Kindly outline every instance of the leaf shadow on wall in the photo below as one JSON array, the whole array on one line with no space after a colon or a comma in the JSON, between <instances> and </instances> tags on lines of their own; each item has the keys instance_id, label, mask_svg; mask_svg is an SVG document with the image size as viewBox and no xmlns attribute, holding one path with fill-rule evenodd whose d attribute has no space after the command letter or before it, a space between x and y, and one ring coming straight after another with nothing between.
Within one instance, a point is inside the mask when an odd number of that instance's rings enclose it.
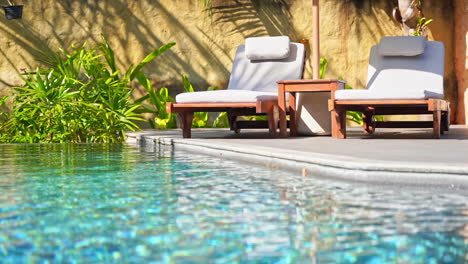
<instances>
[{"instance_id":1,"label":"leaf shadow on wall","mask_svg":"<svg viewBox=\"0 0 468 264\"><path fill-rule=\"evenodd\" d=\"M33 1L25 0L25 14L22 20L10 21L0 17L0 30L5 40L16 46L17 54L7 50L0 51L5 63L20 73L20 69L34 70L37 64L31 57L40 57L39 49L51 54L59 48L67 49L71 44L79 45L84 41L99 42L102 33L106 36L114 49L118 51L116 55L120 66L126 66L137 62L154 49L170 41L176 41L178 45L147 66L144 70L158 86L168 85L172 94L180 91L180 74L186 73L199 89L204 89L209 85L206 79L209 74L228 81L231 65L226 65L226 61L232 60L232 49L242 43L219 43L219 37L214 37L217 33L216 27L229 26L230 30L228 34L246 37L273 35L287 35L294 41L300 36L292 23L291 1L285 0L219 0L213 1L213 24L207 23L187 23L186 19L181 21L178 8L171 8L163 1L144 0L140 1L93 0L81 1L68 0L60 1ZM190 9L198 8L191 13L197 14L196 19L204 16L209 20L207 13L203 12L190 1ZM200 61L193 61L194 54L205 61L206 65L200 65ZM153 25L154 21L164 21L162 25ZM174 6L180 8L183 3L174 2ZM6 87L12 84L0 79Z\"/></svg>"},{"instance_id":2,"label":"leaf shadow on wall","mask_svg":"<svg viewBox=\"0 0 468 264\"><path fill-rule=\"evenodd\" d=\"M218 1L213 1L213 16L215 23L226 24L230 24L232 29L229 34L242 34L245 38L250 37L288 35L292 40L296 40L298 35L294 27L291 22L292 15L290 11L290 4L284 0L272 0L268 1L254 0L220 0Z\"/></svg>"},{"instance_id":3,"label":"leaf shadow on wall","mask_svg":"<svg viewBox=\"0 0 468 264\"><path fill-rule=\"evenodd\" d=\"M228 36L236 36L240 35L244 39L249 37L272 36L289 36L292 41L299 41L299 35L292 22L293 15L291 12L291 4L286 0L271 0L267 1L257 0L217 0L212 2L212 22L217 27L226 28L225 33ZM310 50L308 45L306 45L307 53L310 54ZM243 44L242 42L235 45Z\"/></svg>"},{"instance_id":4,"label":"leaf shadow on wall","mask_svg":"<svg viewBox=\"0 0 468 264\"><path fill-rule=\"evenodd\" d=\"M178 10L170 10L158 1L149 0L127 3L123 1L69 1L61 1L34 2L25 4L25 12L23 19L11 21L0 16L0 30L5 40L12 45L17 53L13 54L8 51L0 50L4 63L20 74L22 68L32 71L40 64L32 58L41 58L41 50L48 54L52 54L60 48L67 49L73 44L80 45L85 41L92 43L100 42L102 35L106 36L113 48L118 51L116 57L121 69L125 68L131 64L136 64L147 54L170 41L178 42L182 38L191 43L194 52L200 55L204 60L209 62L209 67L202 69L191 63L192 52L181 52L178 46L167 52L143 69L159 87L168 84L173 84L177 89L180 85L180 75L185 72L192 79L197 80L200 86L205 88L209 85L205 80L205 73L213 71L227 79L229 75L229 71L222 61L213 55L208 45L196 37L189 25L184 24L175 15ZM156 14L164 19L165 25L170 25L171 29L156 31L151 19L147 14ZM10 87L17 84L9 83L0 79L4 86ZM167 30L172 31L167 34L175 36L159 36ZM144 9L149 9L154 12L148 12Z\"/></svg>"}]
</instances>

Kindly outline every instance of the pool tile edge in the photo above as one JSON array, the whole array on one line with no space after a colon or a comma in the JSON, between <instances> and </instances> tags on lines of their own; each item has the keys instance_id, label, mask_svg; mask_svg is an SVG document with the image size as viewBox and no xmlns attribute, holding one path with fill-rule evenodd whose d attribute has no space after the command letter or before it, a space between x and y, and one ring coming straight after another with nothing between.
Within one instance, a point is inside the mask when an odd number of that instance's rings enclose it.
<instances>
[{"instance_id":1,"label":"pool tile edge","mask_svg":"<svg viewBox=\"0 0 468 264\"><path fill-rule=\"evenodd\" d=\"M443 166L426 163L407 162L403 163L378 160L373 160L335 155L307 152L307 156L301 156L290 153L283 153L274 148L247 148L241 145L227 145L203 142L195 139L185 139L168 136L159 136L154 135L134 135L134 142L167 146L171 146L175 149L189 151L249 162L268 167L295 171L299 173L305 170L315 176L339 179L356 182L417 186L418 187L438 187L454 189L468 189L468 167L460 166Z\"/></svg>"}]
</instances>

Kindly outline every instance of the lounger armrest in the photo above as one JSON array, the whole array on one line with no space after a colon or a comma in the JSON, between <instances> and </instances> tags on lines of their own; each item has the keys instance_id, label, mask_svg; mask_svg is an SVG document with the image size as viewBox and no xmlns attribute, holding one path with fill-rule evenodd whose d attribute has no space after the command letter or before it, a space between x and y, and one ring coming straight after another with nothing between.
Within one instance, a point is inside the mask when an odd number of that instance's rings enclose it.
<instances>
[{"instance_id":1,"label":"lounger armrest","mask_svg":"<svg viewBox=\"0 0 468 264\"><path fill-rule=\"evenodd\" d=\"M323 83L338 82L344 84L346 84L346 81L337 79L301 79L299 80L281 80L276 82L279 84L308 84L308 83L312 84Z\"/></svg>"},{"instance_id":2,"label":"lounger armrest","mask_svg":"<svg viewBox=\"0 0 468 264\"><path fill-rule=\"evenodd\" d=\"M166 105L166 112L169 114L173 113L173 103L171 102L167 102Z\"/></svg>"}]
</instances>

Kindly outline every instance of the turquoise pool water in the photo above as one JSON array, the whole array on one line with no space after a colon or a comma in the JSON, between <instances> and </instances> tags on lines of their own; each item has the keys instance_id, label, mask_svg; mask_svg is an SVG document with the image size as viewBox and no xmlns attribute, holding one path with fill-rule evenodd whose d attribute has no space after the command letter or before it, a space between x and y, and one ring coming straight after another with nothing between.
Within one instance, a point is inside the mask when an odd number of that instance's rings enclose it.
<instances>
[{"instance_id":1,"label":"turquoise pool water","mask_svg":"<svg viewBox=\"0 0 468 264\"><path fill-rule=\"evenodd\" d=\"M398 187L377 187L322 180L189 153L145 152L136 148L120 145L0 145L0 263L436 263L466 263L468 256L468 197L459 193L405 189Z\"/></svg>"}]
</instances>

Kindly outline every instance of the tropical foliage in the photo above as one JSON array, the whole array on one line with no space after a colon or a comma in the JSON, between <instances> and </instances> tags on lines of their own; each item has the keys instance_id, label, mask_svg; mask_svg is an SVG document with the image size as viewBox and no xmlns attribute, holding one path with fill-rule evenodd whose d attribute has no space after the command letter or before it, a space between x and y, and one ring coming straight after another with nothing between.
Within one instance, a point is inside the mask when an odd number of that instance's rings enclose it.
<instances>
[{"instance_id":1,"label":"tropical foliage","mask_svg":"<svg viewBox=\"0 0 468 264\"><path fill-rule=\"evenodd\" d=\"M93 47L88 47L86 43L78 47L72 46L70 51L61 50L54 55L46 55L42 62L49 67L26 73L21 77L25 84L20 87L14 87L14 101L12 114L2 115L5 121L0 125L0 141L5 142L23 142L27 143L46 142L122 142L125 138L125 131L140 129L134 121L143 120L137 111L140 107L139 100L132 102L133 89L130 85L133 80L137 78L141 82L147 79L141 71L143 67L164 52L176 44L169 43L153 51L136 66L130 65L126 71L121 72L117 68L114 52L104 37L101 43Z\"/></svg>"},{"instance_id":2,"label":"tropical foliage","mask_svg":"<svg viewBox=\"0 0 468 264\"><path fill-rule=\"evenodd\" d=\"M413 33L414 36L424 36L425 32L426 31L428 26L433 20L434 19L428 19L424 17L418 17L417 21L417 25L415 30Z\"/></svg>"},{"instance_id":3,"label":"tropical foliage","mask_svg":"<svg viewBox=\"0 0 468 264\"><path fill-rule=\"evenodd\" d=\"M422 10L423 1L421 0L413 0L411 4L411 6L413 6L418 10L417 21L416 27L414 32L413 33L414 36L424 36L426 33L428 26L433 20L434 19L428 19L423 15Z\"/></svg>"},{"instance_id":4,"label":"tropical foliage","mask_svg":"<svg viewBox=\"0 0 468 264\"><path fill-rule=\"evenodd\" d=\"M137 110L140 113L150 113L156 116L155 117L154 120L150 120L150 123L153 128L164 129L173 128L177 127L176 114L168 114L166 111L166 103L175 101L169 94L168 88L164 87L157 89L153 87L150 80L143 74L138 74L137 78L142 86L148 93L147 95L137 100L136 103L141 103L141 108Z\"/></svg>"},{"instance_id":5,"label":"tropical foliage","mask_svg":"<svg viewBox=\"0 0 468 264\"><path fill-rule=\"evenodd\" d=\"M137 77L142 85L148 92L148 94L137 101L142 104L142 110L137 111L143 113L154 113L156 116L151 124L154 128L161 129L168 129L177 128L176 114L168 114L165 108L167 102L175 102L174 98L170 96L168 88L164 87L157 90L152 87L150 81L142 74ZM211 124L209 121L210 117L208 112L195 112L192 124L192 128L221 127L228 127L229 124L226 113L221 113ZM182 75L182 82L185 92L196 92L188 77L186 75ZM207 88L208 91L219 90L219 87L215 86L211 86ZM145 100L151 104L143 103Z\"/></svg>"}]
</instances>

